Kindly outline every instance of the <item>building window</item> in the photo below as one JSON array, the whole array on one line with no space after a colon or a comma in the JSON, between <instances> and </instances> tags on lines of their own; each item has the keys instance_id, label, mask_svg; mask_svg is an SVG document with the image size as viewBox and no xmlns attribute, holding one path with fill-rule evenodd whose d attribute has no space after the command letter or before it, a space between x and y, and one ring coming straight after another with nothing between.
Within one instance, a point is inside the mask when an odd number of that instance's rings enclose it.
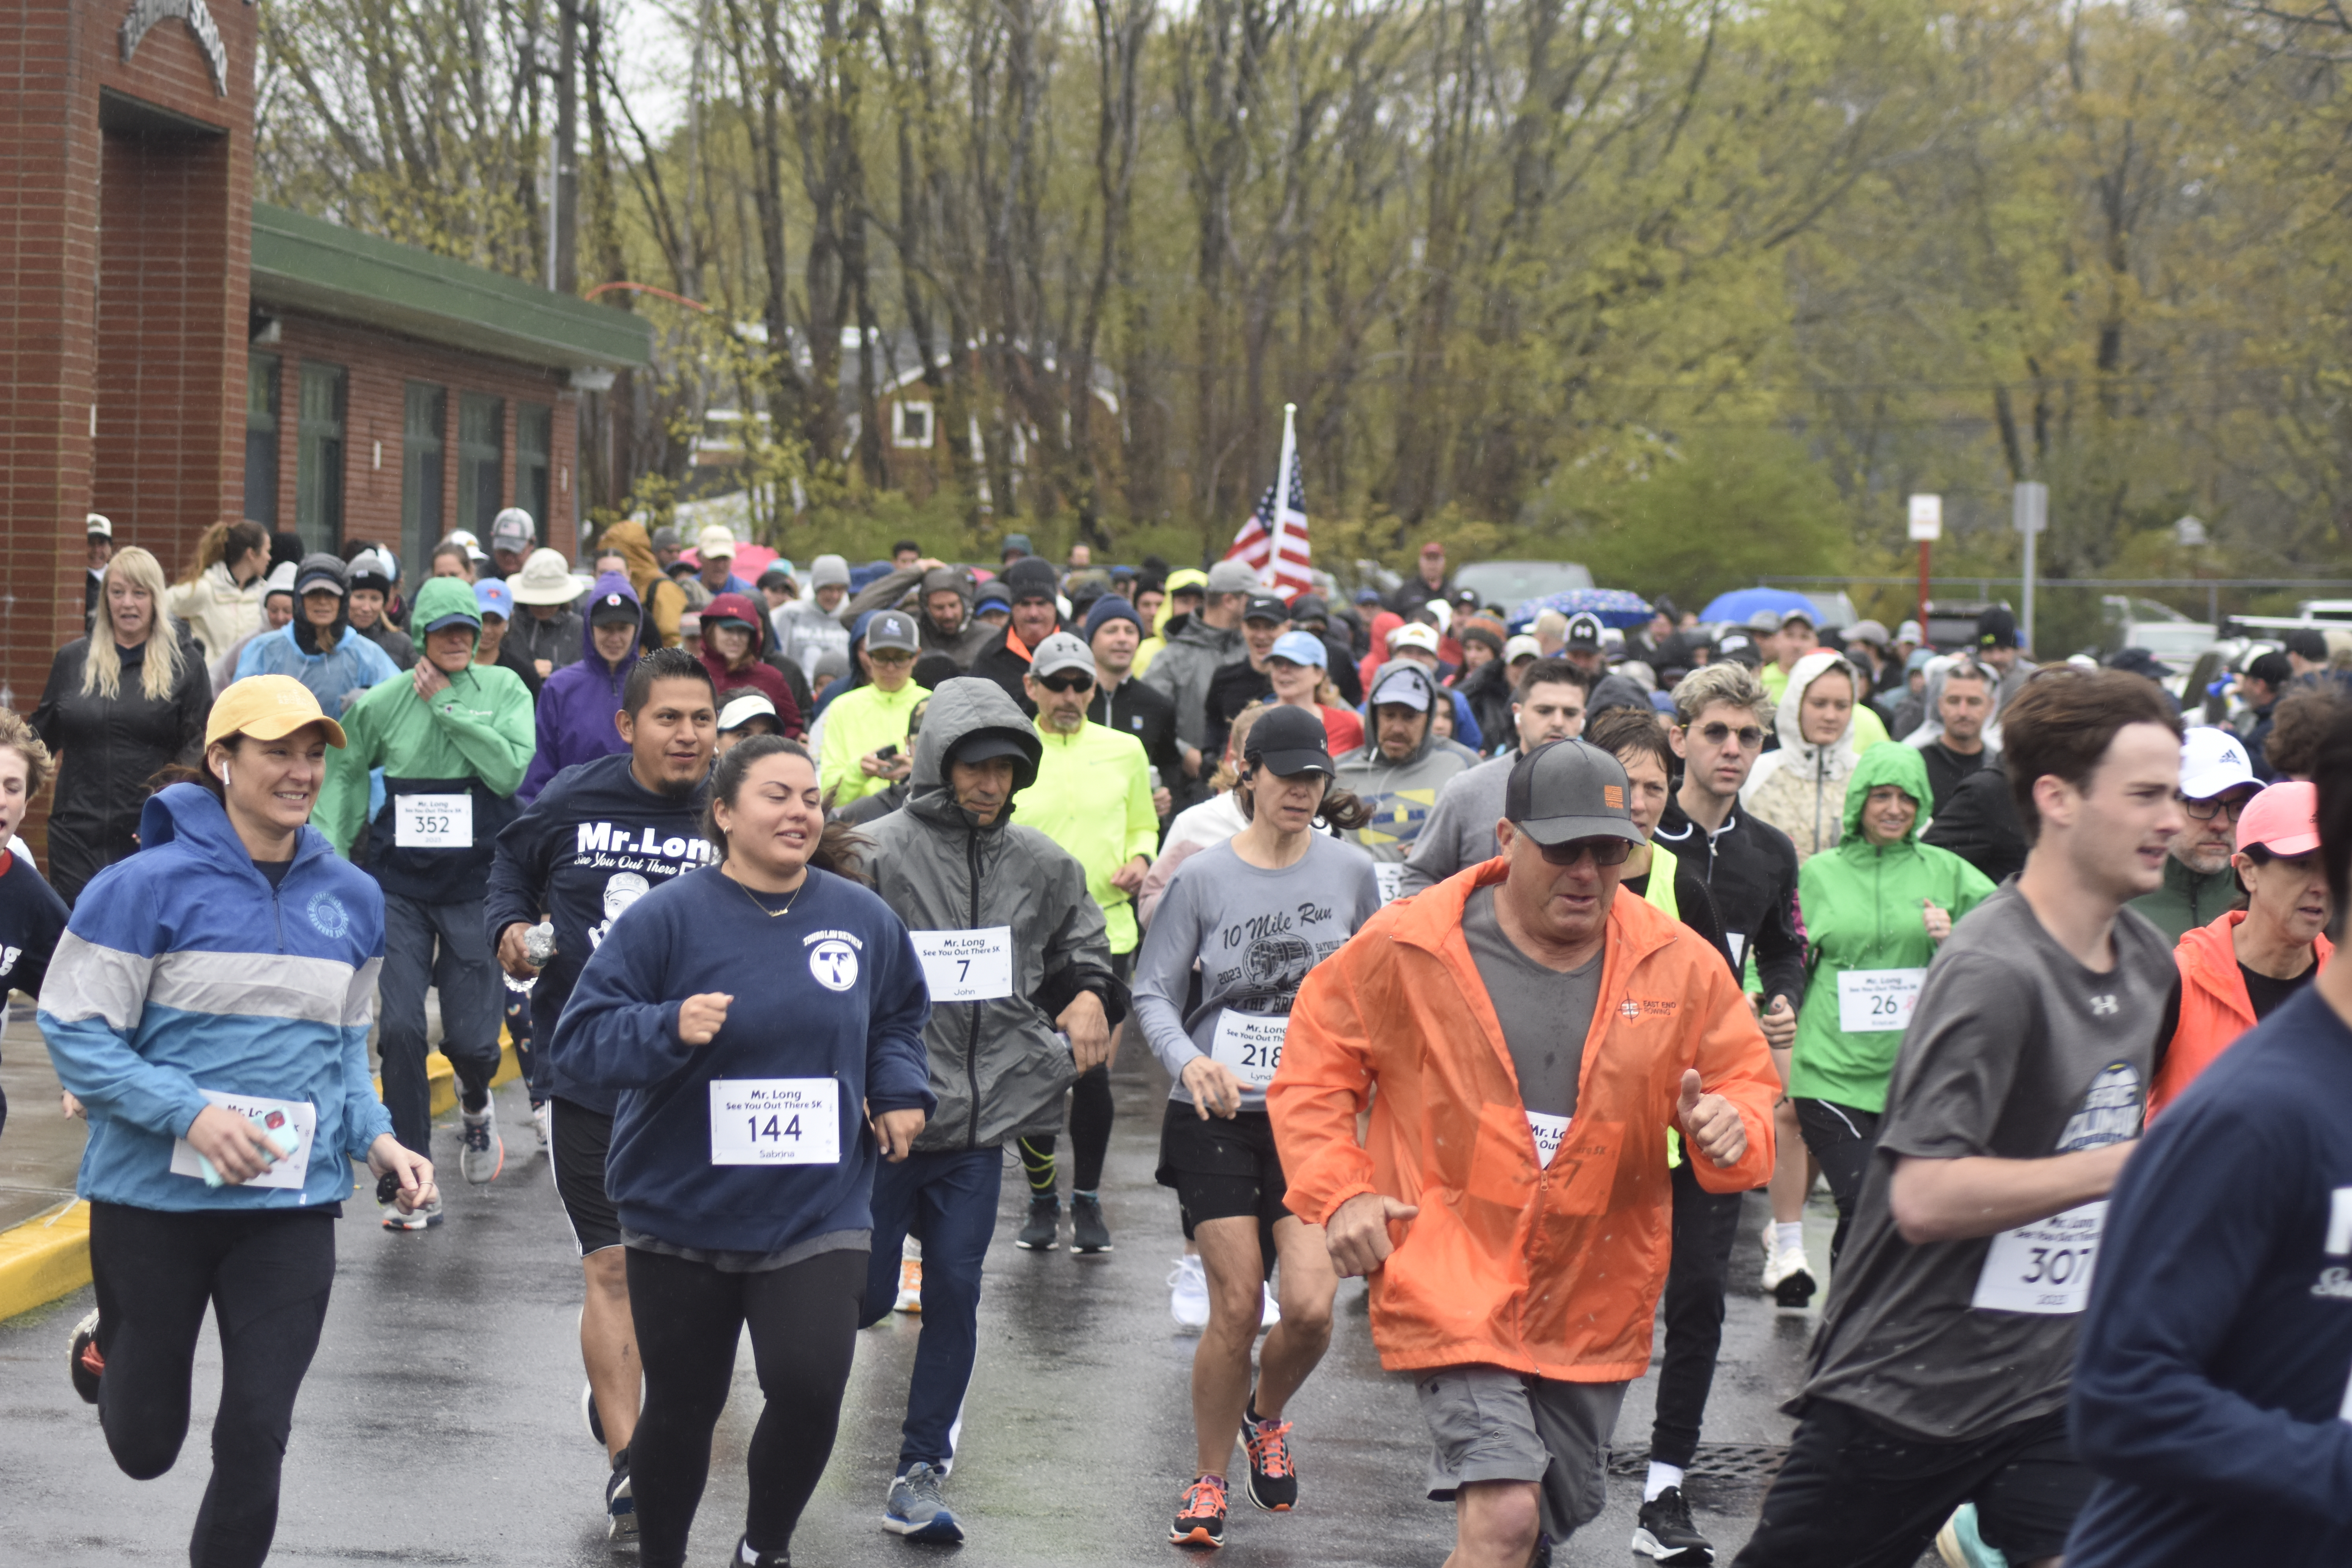
<instances>
[{"instance_id":1,"label":"building window","mask_svg":"<svg viewBox=\"0 0 2352 1568\"><path fill-rule=\"evenodd\" d=\"M893 442L896 447L928 448L933 445L933 405L928 402L899 401L894 404L893 426Z\"/></svg>"},{"instance_id":2,"label":"building window","mask_svg":"<svg viewBox=\"0 0 2352 1568\"><path fill-rule=\"evenodd\" d=\"M410 382L405 388L403 447L403 527L404 571L423 565L431 549L445 534L444 484L447 394L443 387Z\"/></svg>"},{"instance_id":3,"label":"building window","mask_svg":"<svg viewBox=\"0 0 2352 1568\"><path fill-rule=\"evenodd\" d=\"M470 393L460 395L457 527L474 533L478 540L486 540L492 521L503 505L504 403L499 398Z\"/></svg>"},{"instance_id":4,"label":"building window","mask_svg":"<svg viewBox=\"0 0 2352 1568\"><path fill-rule=\"evenodd\" d=\"M517 406L515 504L529 512L541 541L552 536L549 513L553 409L548 405L521 404Z\"/></svg>"},{"instance_id":5,"label":"building window","mask_svg":"<svg viewBox=\"0 0 2352 1568\"><path fill-rule=\"evenodd\" d=\"M347 372L341 366L306 361L300 366L299 426L297 528L306 551L340 552L343 514Z\"/></svg>"},{"instance_id":6,"label":"building window","mask_svg":"<svg viewBox=\"0 0 2352 1568\"><path fill-rule=\"evenodd\" d=\"M278 516L278 420L280 361L275 354L249 353L246 410L246 431L243 516L275 531Z\"/></svg>"}]
</instances>

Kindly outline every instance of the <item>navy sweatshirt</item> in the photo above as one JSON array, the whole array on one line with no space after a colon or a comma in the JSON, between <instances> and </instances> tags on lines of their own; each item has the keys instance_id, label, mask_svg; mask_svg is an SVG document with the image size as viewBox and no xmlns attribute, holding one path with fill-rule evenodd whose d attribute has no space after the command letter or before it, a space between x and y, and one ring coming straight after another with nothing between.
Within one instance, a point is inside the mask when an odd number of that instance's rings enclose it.
<instances>
[{"instance_id":1,"label":"navy sweatshirt","mask_svg":"<svg viewBox=\"0 0 2352 1568\"><path fill-rule=\"evenodd\" d=\"M705 790L675 798L645 788L635 779L627 752L578 763L556 774L518 818L499 832L484 906L488 940L494 952L500 932L515 921L536 925L544 914L553 924L556 952L531 990L533 1038L549 1040L584 964L622 913L651 889L716 858L699 826ZM619 1091L565 1078L543 1052L535 1054L533 1091L611 1114L617 1109Z\"/></svg>"},{"instance_id":2,"label":"navy sweatshirt","mask_svg":"<svg viewBox=\"0 0 2352 1568\"><path fill-rule=\"evenodd\" d=\"M833 1232L869 1229L877 1147L860 1110L935 1110L922 1035L930 1008L926 984L907 928L877 896L848 880L812 868L788 915L772 920L748 890L714 866L682 876L647 894L630 910L621 939L600 945L583 968L548 1047L562 1079L622 1091L604 1178L624 1227L685 1247L769 1254ZM780 1078L835 1079L841 1159L833 1164L765 1165L712 1163L711 1081ZM678 1006L687 996L716 992L732 994L726 1022L709 1046L688 1047L677 1037Z\"/></svg>"},{"instance_id":3,"label":"navy sweatshirt","mask_svg":"<svg viewBox=\"0 0 2352 1568\"><path fill-rule=\"evenodd\" d=\"M2080 1458L2102 1477L2067 1545L2068 1568L2148 1568L2245 1563L2274 1568L2352 1564L2352 1425L2342 1418L2352 1374L2352 1037L2327 1002L2306 988L2231 1047L2152 1126L2113 1193L2073 1386L2072 1428Z\"/></svg>"}]
</instances>

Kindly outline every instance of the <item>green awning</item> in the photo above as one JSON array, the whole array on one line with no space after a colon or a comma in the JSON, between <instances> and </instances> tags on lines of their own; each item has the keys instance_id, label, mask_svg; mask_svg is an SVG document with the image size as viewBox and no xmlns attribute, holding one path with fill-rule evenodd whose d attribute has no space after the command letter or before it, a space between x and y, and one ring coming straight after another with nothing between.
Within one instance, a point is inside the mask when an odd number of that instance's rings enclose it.
<instances>
[{"instance_id":1,"label":"green awning","mask_svg":"<svg viewBox=\"0 0 2352 1568\"><path fill-rule=\"evenodd\" d=\"M440 344L547 368L614 370L646 366L651 361L652 324L630 312L562 295L524 281L258 202L253 207L251 294L256 305L278 307L377 328Z\"/></svg>"}]
</instances>

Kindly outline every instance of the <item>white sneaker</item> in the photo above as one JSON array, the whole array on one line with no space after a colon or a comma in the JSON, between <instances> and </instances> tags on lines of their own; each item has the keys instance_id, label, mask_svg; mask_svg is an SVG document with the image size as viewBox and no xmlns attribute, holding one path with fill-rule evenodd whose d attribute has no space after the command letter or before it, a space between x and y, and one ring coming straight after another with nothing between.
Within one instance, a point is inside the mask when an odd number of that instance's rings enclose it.
<instances>
[{"instance_id":1,"label":"white sneaker","mask_svg":"<svg viewBox=\"0 0 2352 1568\"><path fill-rule=\"evenodd\" d=\"M902 1257L897 1290L893 1310L898 1313L921 1314L921 1290L923 1264L921 1258Z\"/></svg>"},{"instance_id":2,"label":"white sneaker","mask_svg":"<svg viewBox=\"0 0 2352 1568\"><path fill-rule=\"evenodd\" d=\"M487 1102L480 1112L461 1112L460 1169L465 1180L477 1186L494 1181L503 1168L504 1145L497 1128L494 1103Z\"/></svg>"},{"instance_id":3,"label":"white sneaker","mask_svg":"<svg viewBox=\"0 0 2352 1568\"><path fill-rule=\"evenodd\" d=\"M1274 1292L1269 1284L1263 1287L1264 1293L1261 1321L1258 1329L1261 1333L1281 1322L1281 1313Z\"/></svg>"},{"instance_id":4,"label":"white sneaker","mask_svg":"<svg viewBox=\"0 0 2352 1568\"><path fill-rule=\"evenodd\" d=\"M1762 1286L1781 1309L1802 1309L1808 1306L1817 1288L1805 1254L1801 1247L1788 1247L1772 1254L1762 1274Z\"/></svg>"},{"instance_id":5,"label":"white sneaker","mask_svg":"<svg viewBox=\"0 0 2352 1568\"><path fill-rule=\"evenodd\" d=\"M543 1152L551 1147L551 1102L543 1101L533 1108L532 1116L536 1128L540 1150Z\"/></svg>"},{"instance_id":6,"label":"white sneaker","mask_svg":"<svg viewBox=\"0 0 2352 1568\"><path fill-rule=\"evenodd\" d=\"M1175 1322L1181 1328L1196 1331L1205 1328L1209 1320L1209 1304L1202 1261L1196 1254L1180 1257L1167 1281L1171 1289L1171 1310Z\"/></svg>"}]
</instances>

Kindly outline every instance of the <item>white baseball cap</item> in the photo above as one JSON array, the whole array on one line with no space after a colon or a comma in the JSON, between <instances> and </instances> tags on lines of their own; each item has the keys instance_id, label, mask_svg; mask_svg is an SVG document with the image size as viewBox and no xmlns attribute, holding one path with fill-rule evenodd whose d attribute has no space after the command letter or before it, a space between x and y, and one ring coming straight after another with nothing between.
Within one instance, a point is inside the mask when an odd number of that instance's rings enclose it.
<instances>
[{"instance_id":1,"label":"white baseball cap","mask_svg":"<svg viewBox=\"0 0 2352 1568\"><path fill-rule=\"evenodd\" d=\"M1392 655L1407 647L1418 648L1434 655L1440 653L1440 641L1436 629L1423 623L1408 622L1391 630L1387 637L1388 648Z\"/></svg>"},{"instance_id":2,"label":"white baseball cap","mask_svg":"<svg viewBox=\"0 0 2352 1568\"><path fill-rule=\"evenodd\" d=\"M2238 736L2214 727L2201 726L2187 729L2182 741L2179 793L2197 800L2210 799L2235 787L2262 785L2251 768L2247 749Z\"/></svg>"},{"instance_id":3,"label":"white baseball cap","mask_svg":"<svg viewBox=\"0 0 2352 1568\"><path fill-rule=\"evenodd\" d=\"M696 547L699 556L705 560L721 557L731 559L736 551L736 540L730 530L720 524L704 528L698 536Z\"/></svg>"}]
</instances>

